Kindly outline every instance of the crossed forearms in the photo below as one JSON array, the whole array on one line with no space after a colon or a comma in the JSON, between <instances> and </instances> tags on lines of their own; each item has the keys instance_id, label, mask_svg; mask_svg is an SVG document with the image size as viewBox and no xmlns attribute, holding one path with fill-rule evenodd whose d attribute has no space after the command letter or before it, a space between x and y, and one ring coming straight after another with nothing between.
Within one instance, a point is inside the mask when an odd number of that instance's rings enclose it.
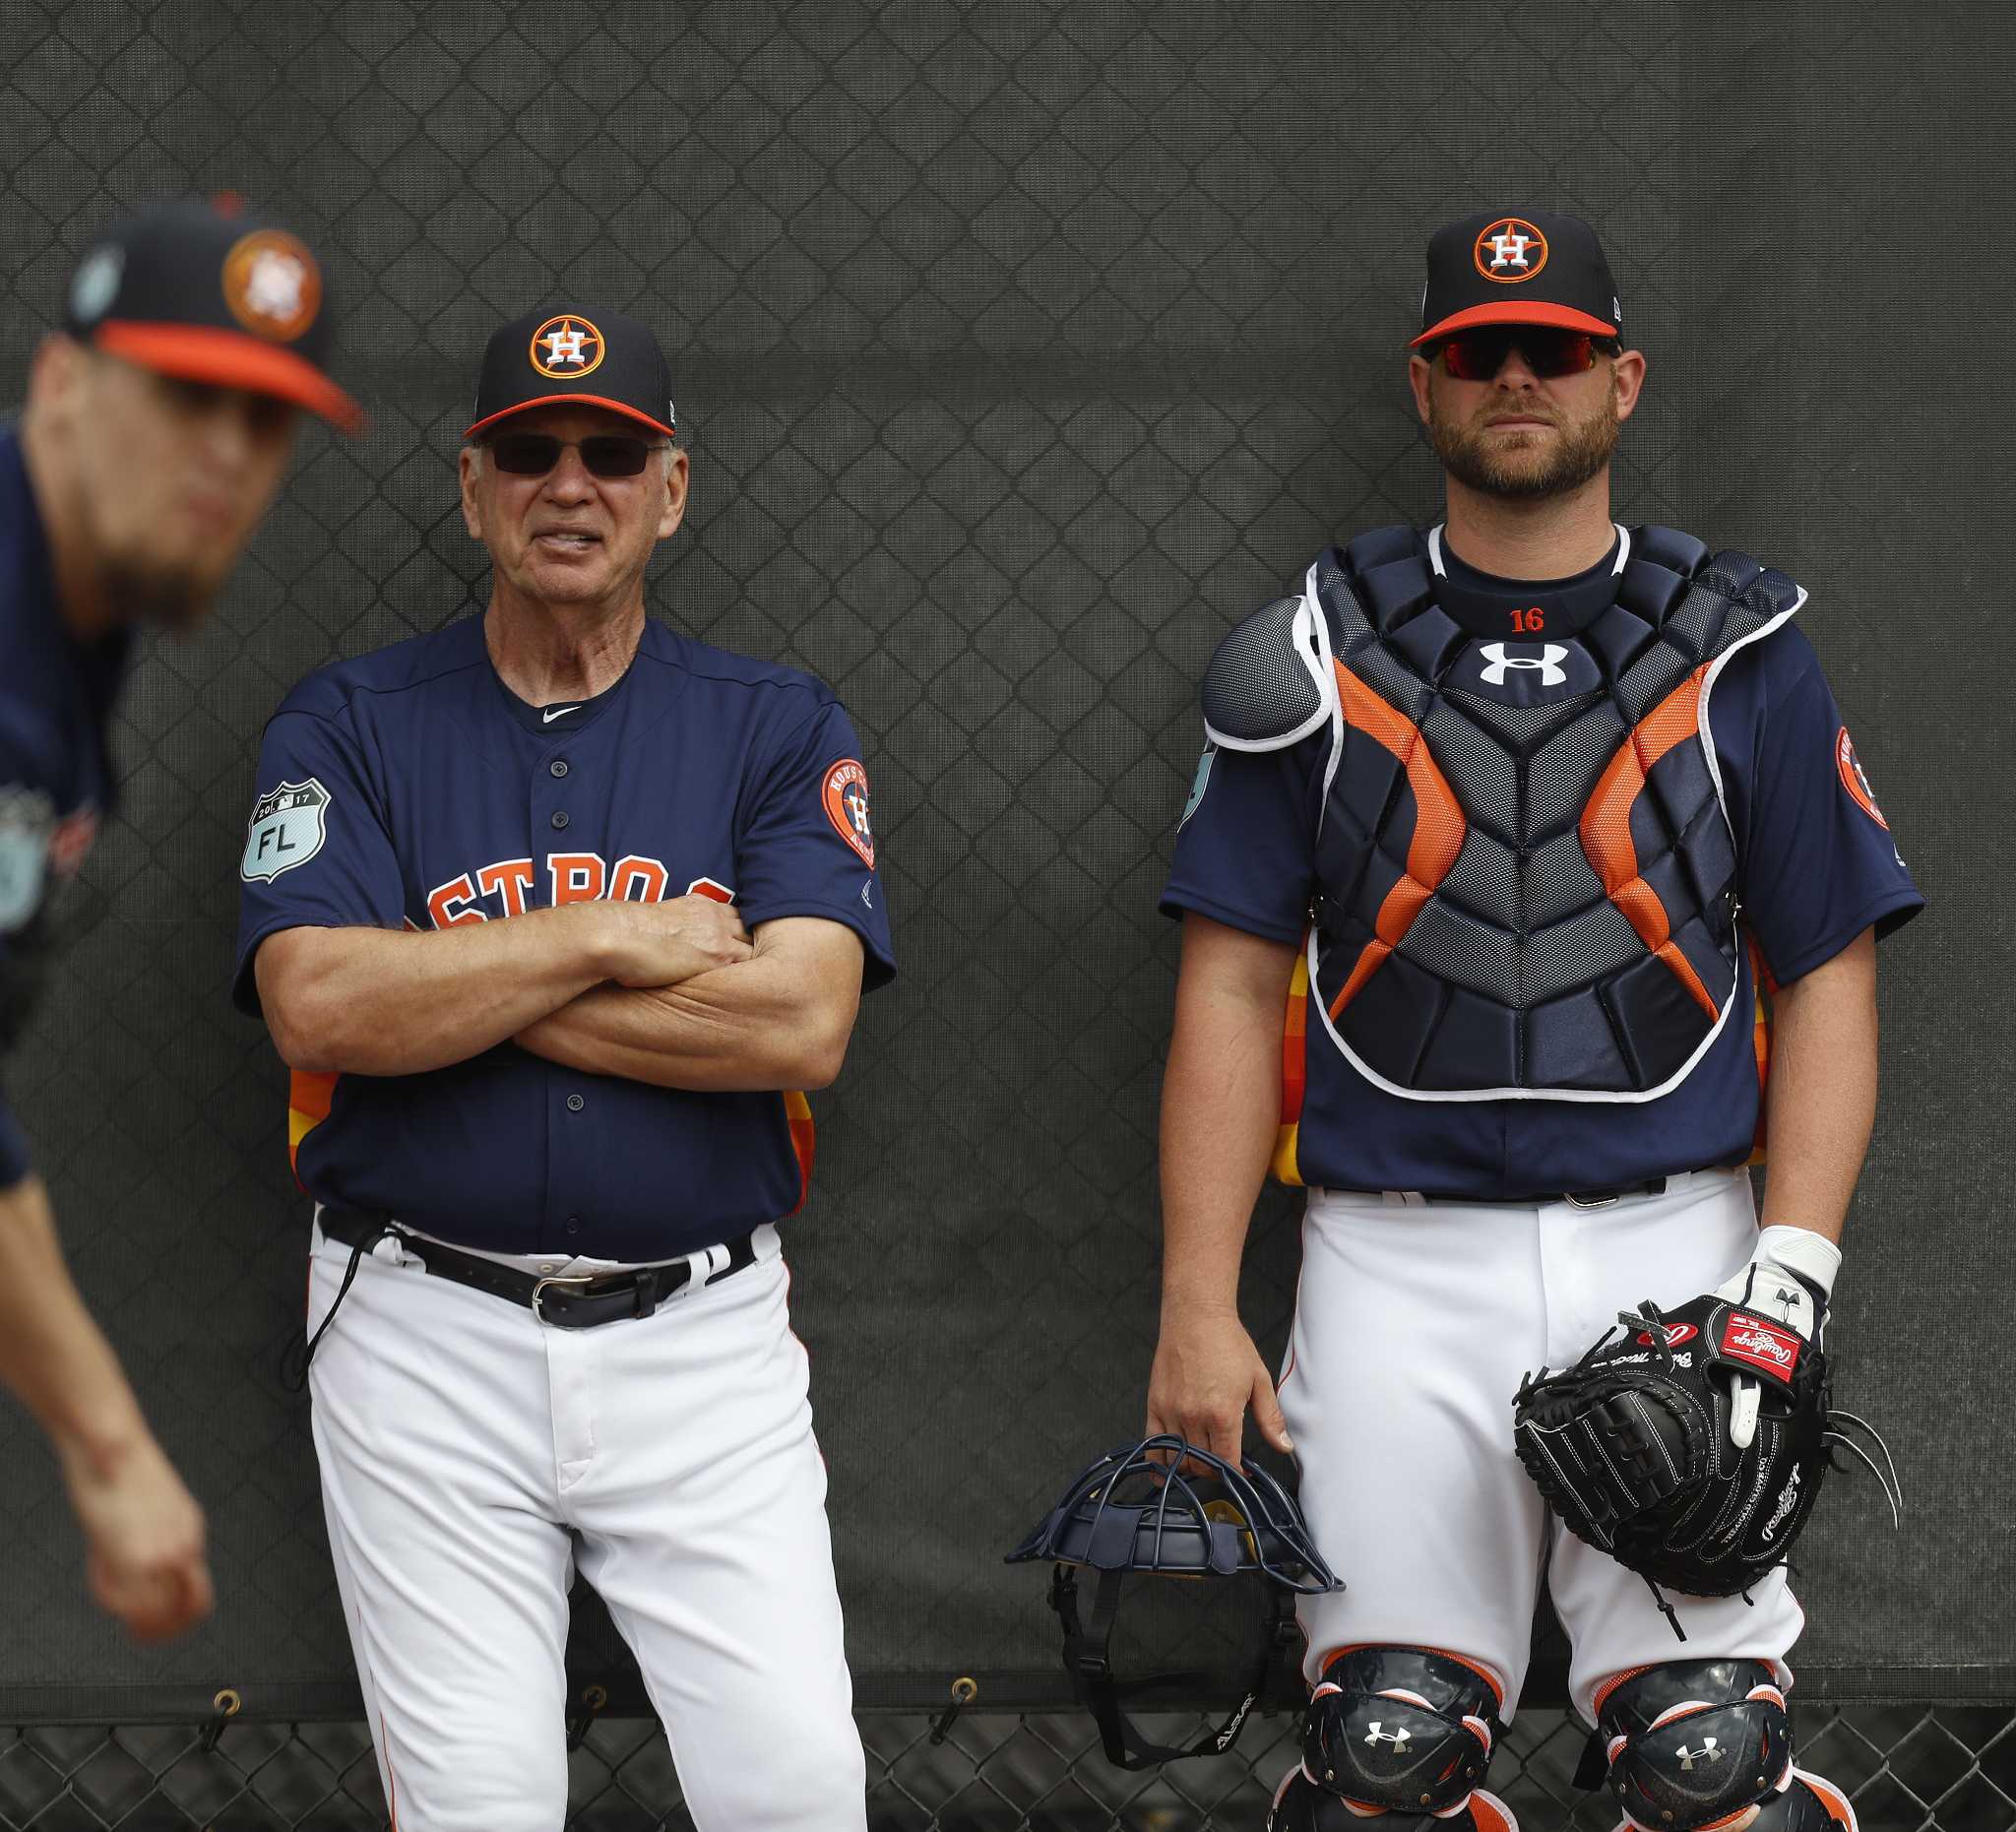
<instances>
[{"instance_id":1,"label":"crossed forearms","mask_svg":"<svg viewBox=\"0 0 2016 1832\"><path fill-rule=\"evenodd\" d=\"M561 1066L673 1088L720 1091L820 1088L838 1075L858 1004L864 956L859 939L843 924L814 916L766 921L753 944L733 910L706 897L690 896L657 904L593 901L428 932L304 927L279 932L262 945L254 966L266 1018L284 1059L302 1071L383 1075L419 1073L460 1062L507 1041Z\"/></svg>"},{"instance_id":2,"label":"crossed forearms","mask_svg":"<svg viewBox=\"0 0 2016 1832\"><path fill-rule=\"evenodd\" d=\"M597 987L518 1033L519 1046L564 1066L667 1087L720 1092L824 1088L838 1076L858 1005L863 954L859 939L841 924L816 918L784 918L762 925L752 958L657 988Z\"/></svg>"},{"instance_id":3,"label":"crossed forearms","mask_svg":"<svg viewBox=\"0 0 2016 1832\"><path fill-rule=\"evenodd\" d=\"M521 916L416 933L359 927L286 929L268 938L256 956L255 975L268 1027L283 1057L297 1071L386 1075L419 1073L461 1062L518 1035L591 989L613 980L618 986L665 986L751 957L753 950L734 911L708 898L690 896L657 904L597 900L527 913Z\"/></svg>"}]
</instances>

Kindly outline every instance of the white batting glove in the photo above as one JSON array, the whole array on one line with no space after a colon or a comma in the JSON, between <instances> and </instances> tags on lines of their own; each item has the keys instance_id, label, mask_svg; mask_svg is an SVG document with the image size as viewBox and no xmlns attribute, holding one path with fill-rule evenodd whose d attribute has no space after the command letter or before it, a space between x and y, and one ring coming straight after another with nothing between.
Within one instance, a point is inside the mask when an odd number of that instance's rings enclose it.
<instances>
[{"instance_id":1,"label":"white batting glove","mask_svg":"<svg viewBox=\"0 0 2016 1832\"><path fill-rule=\"evenodd\" d=\"M1780 1224L1761 1230L1751 1261L1716 1291L1715 1295L1796 1331L1804 1341L1818 1345L1823 1330L1826 1304L1842 1260L1839 1247L1809 1230ZM1752 1377L1733 1376L1731 1439L1737 1449L1747 1448L1754 1439L1761 1387Z\"/></svg>"}]
</instances>

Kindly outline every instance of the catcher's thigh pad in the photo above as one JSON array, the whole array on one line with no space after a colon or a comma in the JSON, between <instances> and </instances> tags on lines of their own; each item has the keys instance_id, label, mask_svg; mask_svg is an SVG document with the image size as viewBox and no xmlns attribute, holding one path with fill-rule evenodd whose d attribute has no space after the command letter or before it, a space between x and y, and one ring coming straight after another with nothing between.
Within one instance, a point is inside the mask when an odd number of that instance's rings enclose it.
<instances>
[{"instance_id":1,"label":"catcher's thigh pad","mask_svg":"<svg viewBox=\"0 0 2016 1832\"><path fill-rule=\"evenodd\" d=\"M1454 1813L1482 1780L1501 1725L1496 1687L1480 1670L1453 1656L1423 1649L1366 1646L1347 1650L1330 1662L1312 1694L1304 1733L1303 1769L1322 1789L1357 1805L1416 1812Z\"/></svg>"}]
</instances>

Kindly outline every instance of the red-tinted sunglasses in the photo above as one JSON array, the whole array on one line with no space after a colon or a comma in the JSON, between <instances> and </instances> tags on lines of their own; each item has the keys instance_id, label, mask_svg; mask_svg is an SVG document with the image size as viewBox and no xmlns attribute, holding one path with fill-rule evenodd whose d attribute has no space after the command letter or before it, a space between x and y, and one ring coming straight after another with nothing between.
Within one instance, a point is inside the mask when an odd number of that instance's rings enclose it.
<instances>
[{"instance_id":1,"label":"red-tinted sunglasses","mask_svg":"<svg viewBox=\"0 0 2016 1832\"><path fill-rule=\"evenodd\" d=\"M1517 348L1536 377L1548 380L1592 369L1599 353L1611 357L1619 353L1618 341L1580 331L1534 325L1509 325L1478 328L1451 336L1423 353L1431 362L1438 353L1452 378L1485 383L1494 379L1512 350Z\"/></svg>"}]
</instances>

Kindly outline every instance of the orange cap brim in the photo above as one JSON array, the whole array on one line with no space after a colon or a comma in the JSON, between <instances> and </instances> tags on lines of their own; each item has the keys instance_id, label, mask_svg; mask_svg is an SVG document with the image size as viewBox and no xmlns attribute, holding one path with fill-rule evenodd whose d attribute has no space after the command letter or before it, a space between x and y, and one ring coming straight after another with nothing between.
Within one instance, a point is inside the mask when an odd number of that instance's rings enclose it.
<instances>
[{"instance_id":1,"label":"orange cap brim","mask_svg":"<svg viewBox=\"0 0 2016 1832\"><path fill-rule=\"evenodd\" d=\"M536 409L561 404L579 404L598 407L652 428L672 439L677 436L674 428L624 403L598 395L570 393L544 396L509 407L475 421L465 430L464 439L472 439L483 430L510 416Z\"/></svg>"},{"instance_id":2,"label":"orange cap brim","mask_svg":"<svg viewBox=\"0 0 2016 1832\"><path fill-rule=\"evenodd\" d=\"M1410 341L1410 348L1475 326L1505 324L1536 324L1585 332L1612 339L1620 335L1620 327L1568 306L1544 302L1520 303L1510 300L1474 306L1447 317Z\"/></svg>"},{"instance_id":3,"label":"orange cap brim","mask_svg":"<svg viewBox=\"0 0 2016 1832\"><path fill-rule=\"evenodd\" d=\"M97 348L162 374L268 394L302 407L348 433L360 431L365 421L357 404L319 369L297 353L228 329L180 323L106 321L94 329L91 339Z\"/></svg>"}]
</instances>

